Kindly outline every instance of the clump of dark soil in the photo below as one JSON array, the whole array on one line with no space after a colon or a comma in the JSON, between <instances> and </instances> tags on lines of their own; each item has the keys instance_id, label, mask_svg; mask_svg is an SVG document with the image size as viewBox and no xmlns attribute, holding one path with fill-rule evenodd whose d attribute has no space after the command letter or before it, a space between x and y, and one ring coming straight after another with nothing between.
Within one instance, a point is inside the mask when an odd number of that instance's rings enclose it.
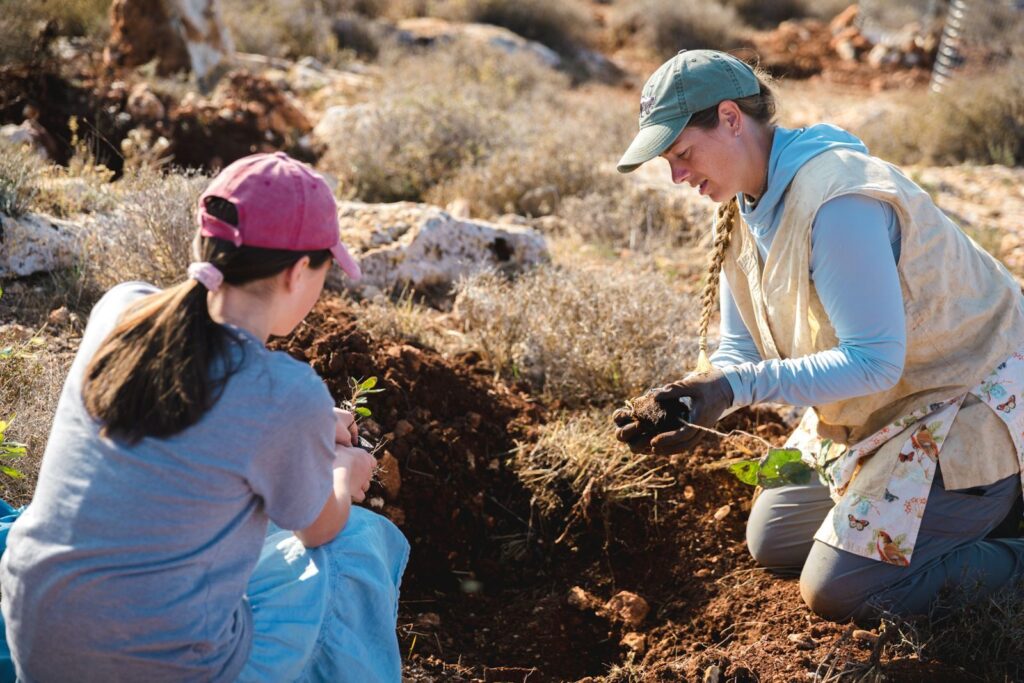
<instances>
[{"instance_id":1,"label":"clump of dark soil","mask_svg":"<svg viewBox=\"0 0 1024 683\"><path fill-rule=\"evenodd\" d=\"M632 418L638 423L642 434L646 437L652 437L662 433L677 430L689 420L689 409L686 404L676 400L657 401L651 391L638 397L631 399L628 403Z\"/></svg>"}]
</instances>

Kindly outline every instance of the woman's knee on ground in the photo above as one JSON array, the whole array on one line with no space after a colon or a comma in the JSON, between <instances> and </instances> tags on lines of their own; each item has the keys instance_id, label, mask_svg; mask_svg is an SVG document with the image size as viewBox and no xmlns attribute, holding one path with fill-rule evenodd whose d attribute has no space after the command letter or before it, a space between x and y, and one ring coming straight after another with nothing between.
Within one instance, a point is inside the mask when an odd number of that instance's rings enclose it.
<instances>
[{"instance_id":1,"label":"woman's knee on ground","mask_svg":"<svg viewBox=\"0 0 1024 683\"><path fill-rule=\"evenodd\" d=\"M816 541L809 554L800 576L800 593L805 604L820 617L828 621L843 623L851 620L861 625L870 626L877 622L879 616L885 609L885 605L881 604L882 595L892 588L892 566L838 549Z\"/></svg>"},{"instance_id":2,"label":"woman's knee on ground","mask_svg":"<svg viewBox=\"0 0 1024 683\"><path fill-rule=\"evenodd\" d=\"M786 573L798 573L812 545L814 533L827 511L827 504L823 505L815 499L817 491L805 491L806 487L784 487L777 489L764 490L754 500L746 528L746 538L748 549L755 561L763 567Z\"/></svg>"}]
</instances>

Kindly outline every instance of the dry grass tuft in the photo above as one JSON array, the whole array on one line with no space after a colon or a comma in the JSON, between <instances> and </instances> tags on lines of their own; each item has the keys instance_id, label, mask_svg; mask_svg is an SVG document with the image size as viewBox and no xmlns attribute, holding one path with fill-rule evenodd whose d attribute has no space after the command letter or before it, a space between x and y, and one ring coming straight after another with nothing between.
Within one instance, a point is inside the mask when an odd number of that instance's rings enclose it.
<instances>
[{"instance_id":1,"label":"dry grass tuft","mask_svg":"<svg viewBox=\"0 0 1024 683\"><path fill-rule=\"evenodd\" d=\"M16 145L0 141L0 214L17 217L22 215L30 210L39 192L39 178L47 165L28 145Z\"/></svg>"},{"instance_id":2,"label":"dry grass tuft","mask_svg":"<svg viewBox=\"0 0 1024 683\"><path fill-rule=\"evenodd\" d=\"M582 196L569 198L562 203L559 214L569 226L570 232L589 244L599 244L611 248L626 248L646 252L667 246L677 246L691 243L696 235L706 226L693 224L692 211L678 194L647 188L624 186L608 192L593 191Z\"/></svg>"},{"instance_id":3,"label":"dry grass tuft","mask_svg":"<svg viewBox=\"0 0 1024 683\"><path fill-rule=\"evenodd\" d=\"M293 59L303 56L312 56L326 62L332 62L339 49L336 37L331 30L331 23L320 0L271 1L255 3L244 0L223 0L223 17L239 51Z\"/></svg>"},{"instance_id":4,"label":"dry grass tuft","mask_svg":"<svg viewBox=\"0 0 1024 683\"><path fill-rule=\"evenodd\" d=\"M443 352L462 350L464 343L463 335L446 325L449 315L417 301L413 292L407 291L400 294L393 300L383 296L359 302L359 324L375 339L396 340L436 349Z\"/></svg>"},{"instance_id":5,"label":"dry grass tuft","mask_svg":"<svg viewBox=\"0 0 1024 683\"><path fill-rule=\"evenodd\" d=\"M195 234L194 212L200 194L210 179L194 172L164 174L151 168L140 168L117 183L116 201L118 209L109 213L98 214L90 227L84 256L75 283L82 306L90 306L108 289L118 283L131 280L143 280L162 288L183 281L190 258L192 241Z\"/></svg>"},{"instance_id":6,"label":"dry grass tuft","mask_svg":"<svg viewBox=\"0 0 1024 683\"><path fill-rule=\"evenodd\" d=\"M604 507L630 500L653 497L659 489L674 485L674 478L661 472L651 456L632 454L612 437L612 424L608 414L600 411L563 415L543 426L536 443L519 445L512 462L512 466L523 485L531 492L533 504L546 519L566 519L562 537L569 533L576 522L586 520L593 505Z\"/></svg>"},{"instance_id":7,"label":"dry grass tuft","mask_svg":"<svg viewBox=\"0 0 1024 683\"><path fill-rule=\"evenodd\" d=\"M928 615L918 619L882 618L882 632L889 632L884 654L891 658L915 658L922 661L935 660L952 667L963 667L979 680L1020 680L1024 673L1024 630L1020 625L1024 610L1024 584L1018 582L985 597L980 597L977 590L963 589L941 593Z\"/></svg>"},{"instance_id":8,"label":"dry grass tuft","mask_svg":"<svg viewBox=\"0 0 1024 683\"><path fill-rule=\"evenodd\" d=\"M27 456L3 462L25 474L24 478L13 478L0 474L0 498L16 506L26 503L30 500L64 380L72 360L72 352L57 350L54 337L38 335L32 330L13 325L0 327L0 420L12 421L5 435L7 440L26 443Z\"/></svg>"},{"instance_id":9,"label":"dry grass tuft","mask_svg":"<svg viewBox=\"0 0 1024 683\"><path fill-rule=\"evenodd\" d=\"M666 60L682 49L707 48L725 50L738 46L745 26L734 8L711 1L691 0L629 0L614 14L611 28L613 37L619 44L638 43L655 56Z\"/></svg>"},{"instance_id":10,"label":"dry grass tuft","mask_svg":"<svg viewBox=\"0 0 1024 683\"><path fill-rule=\"evenodd\" d=\"M463 168L472 166L498 151L520 144L543 102L560 88L569 88L566 77L545 68L530 56L476 51L456 46L422 55L399 55L387 66L384 80L390 86L377 98L353 111L347 134L331 141L320 166L340 178L342 196L372 202L423 201L431 189L456 177Z\"/></svg>"},{"instance_id":11,"label":"dry grass tuft","mask_svg":"<svg viewBox=\"0 0 1024 683\"><path fill-rule=\"evenodd\" d=\"M565 270L549 265L510 281L491 273L479 274L459 283L453 313L471 345L504 377L527 380L535 389L567 407L608 404L628 398L683 374L696 357L695 323L697 318L696 301L674 292L670 281L658 274L605 266Z\"/></svg>"},{"instance_id":12,"label":"dry grass tuft","mask_svg":"<svg viewBox=\"0 0 1024 683\"><path fill-rule=\"evenodd\" d=\"M1001 164L1011 166L1024 164L1024 59L1017 59L989 76L971 78L960 76L939 95L920 94L918 100L907 112L874 119L859 132L874 154L898 163L954 164L965 162L983 164Z\"/></svg>"}]
</instances>

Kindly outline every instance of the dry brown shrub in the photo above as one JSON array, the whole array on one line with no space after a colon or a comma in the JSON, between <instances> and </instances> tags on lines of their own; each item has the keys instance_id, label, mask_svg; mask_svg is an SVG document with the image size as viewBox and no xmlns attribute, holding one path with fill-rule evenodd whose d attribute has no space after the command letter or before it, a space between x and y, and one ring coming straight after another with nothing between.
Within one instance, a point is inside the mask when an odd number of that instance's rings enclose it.
<instances>
[{"instance_id":1,"label":"dry brown shrub","mask_svg":"<svg viewBox=\"0 0 1024 683\"><path fill-rule=\"evenodd\" d=\"M724 50L738 46L745 27L734 9L710 0L628 0L613 16L611 27L613 37L619 44L636 43L658 58L667 59L682 49L706 48Z\"/></svg>"},{"instance_id":2,"label":"dry brown shrub","mask_svg":"<svg viewBox=\"0 0 1024 683\"><path fill-rule=\"evenodd\" d=\"M592 192L579 197L570 197L561 204L559 214L569 226L569 230L587 243L604 245L613 248L627 248L638 251L649 252L668 246L676 246L691 243L702 227L693 225L690 212L681 197L658 190L627 185L619 185L602 192Z\"/></svg>"},{"instance_id":3,"label":"dry brown shrub","mask_svg":"<svg viewBox=\"0 0 1024 683\"><path fill-rule=\"evenodd\" d=\"M443 206L457 198L468 200L473 215L490 216L511 213L526 215L545 215L556 212L563 198L590 192L601 184L602 177L592 159L566 148L564 140L556 136L530 135L534 140L523 140L523 145L515 144L496 150L478 164L464 166L450 179L432 189L426 196L427 201ZM548 197L538 209L536 201L529 198L537 191Z\"/></svg>"},{"instance_id":4,"label":"dry brown shrub","mask_svg":"<svg viewBox=\"0 0 1024 683\"><path fill-rule=\"evenodd\" d=\"M674 485L674 478L660 471L652 456L632 454L625 446L613 439L613 426L608 413L602 411L562 414L542 427L536 443L520 444L511 463L519 479L532 495L532 503L546 517L566 520L562 535L569 533L577 521L585 520L592 505L604 506L636 499L653 497L659 489Z\"/></svg>"},{"instance_id":5,"label":"dry brown shrub","mask_svg":"<svg viewBox=\"0 0 1024 683\"><path fill-rule=\"evenodd\" d=\"M479 274L458 283L453 313L468 341L500 375L514 379L524 379L551 399L569 407L606 404L633 396L648 388L681 376L696 357L695 323L698 315L694 299L674 291L671 282L658 273L630 271L614 265L567 270L554 266L541 267L511 282L493 273Z\"/></svg>"},{"instance_id":6,"label":"dry brown shrub","mask_svg":"<svg viewBox=\"0 0 1024 683\"><path fill-rule=\"evenodd\" d=\"M569 86L566 77L543 67L529 55L510 55L495 51L475 51L455 46L421 55L384 56L394 60L385 67L387 90L371 103L364 104L345 135L331 142L321 161L321 167L340 178L342 196L371 202L422 201L433 187L450 180L463 169L520 140L524 121L529 121L553 93Z\"/></svg>"},{"instance_id":7,"label":"dry brown shrub","mask_svg":"<svg viewBox=\"0 0 1024 683\"><path fill-rule=\"evenodd\" d=\"M459 21L491 24L504 27L527 39L541 43L562 54L571 54L588 40L588 31L594 21L576 0L561 0L555 3L548 0L446 0L435 4L434 13L442 17Z\"/></svg>"},{"instance_id":8,"label":"dry brown shrub","mask_svg":"<svg viewBox=\"0 0 1024 683\"><path fill-rule=\"evenodd\" d=\"M339 56L339 47L337 39L332 30L331 19L321 0L268 0L264 2L250 2L246 0L222 0L224 21L228 28L238 50L275 57L296 58L304 56L312 56L327 63L333 63Z\"/></svg>"},{"instance_id":9,"label":"dry brown shrub","mask_svg":"<svg viewBox=\"0 0 1024 683\"><path fill-rule=\"evenodd\" d=\"M1024 60L1016 60L994 73L980 77L958 77L939 95L919 93L914 104L904 112L874 118L858 131L874 154L898 163L954 164L963 162L1014 166L1024 164Z\"/></svg>"},{"instance_id":10,"label":"dry brown shrub","mask_svg":"<svg viewBox=\"0 0 1024 683\"><path fill-rule=\"evenodd\" d=\"M208 177L192 172L165 174L151 168L141 168L118 182L116 188L117 209L108 213L98 214L91 225L77 283L82 292L81 298L89 305L108 289L118 283L133 280L140 280L164 287L183 281L190 258L192 241L196 230L194 215L199 196L208 183Z\"/></svg>"},{"instance_id":11,"label":"dry brown shrub","mask_svg":"<svg viewBox=\"0 0 1024 683\"><path fill-rule=\"evenodd\" d=\"M29 211L32 207L39 192L39 181L47 164L27 145L17 145L0 141L0 214L17 217Z\"/></svg>"},{"instance_id":12,"label":"dry brown shrub","mask_svg":"<svg viewBox=\"0 0 1024 683\"><path fill-rule=\"evenodd\" d=\"M359 302L359 325L376 339L398 340L432 348L442 352L462 350L466 345L464 335L450 328L447 314L418 301L412 291L406 291L391 299L381 296Z\"/></svg>"}]
</instances>

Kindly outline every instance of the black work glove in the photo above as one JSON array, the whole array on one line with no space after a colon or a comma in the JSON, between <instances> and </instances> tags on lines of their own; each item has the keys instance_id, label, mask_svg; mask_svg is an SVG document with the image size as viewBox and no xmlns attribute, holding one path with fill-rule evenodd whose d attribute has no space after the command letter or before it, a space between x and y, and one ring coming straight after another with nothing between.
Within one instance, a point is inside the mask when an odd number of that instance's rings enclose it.
<instances>
[{"instance_id":1,"label":"black work glove","mask_svg":"<svg viewBox=\"0 0 1024 683\"><path fill-rule=\"evenodd\" d=\"M647 433L635 419L630 408L624 407L616 410L611 417L616 426L615 437L618 441L625 443L633 453L649 453L651 448L651 440L654 434ZM645 395L652 394L660 389L650 389Z\"/></svg>"},{"instance_id":2,"label":"black work glove","mask_svg":"<svg viewBox=\"0 0 1024 683\"><path fill-rule=\"evenodd\" d=\"M662 455L682 452L697 442L704 434L703 430L694 429L690 424L706 427L714 425L732 404L733 394L731 386L723 373L716 368L706 373L692 374L681 380L654 390L654 398L660 403L666 403L689 397L690 403L687 424L677 429L655 435L645 434L639 423L635 421L628 409L619 409L612 415L617 428L615 435L618 440L627 443L633 453L651 452Z\"/></svg>"}]
</instances>

